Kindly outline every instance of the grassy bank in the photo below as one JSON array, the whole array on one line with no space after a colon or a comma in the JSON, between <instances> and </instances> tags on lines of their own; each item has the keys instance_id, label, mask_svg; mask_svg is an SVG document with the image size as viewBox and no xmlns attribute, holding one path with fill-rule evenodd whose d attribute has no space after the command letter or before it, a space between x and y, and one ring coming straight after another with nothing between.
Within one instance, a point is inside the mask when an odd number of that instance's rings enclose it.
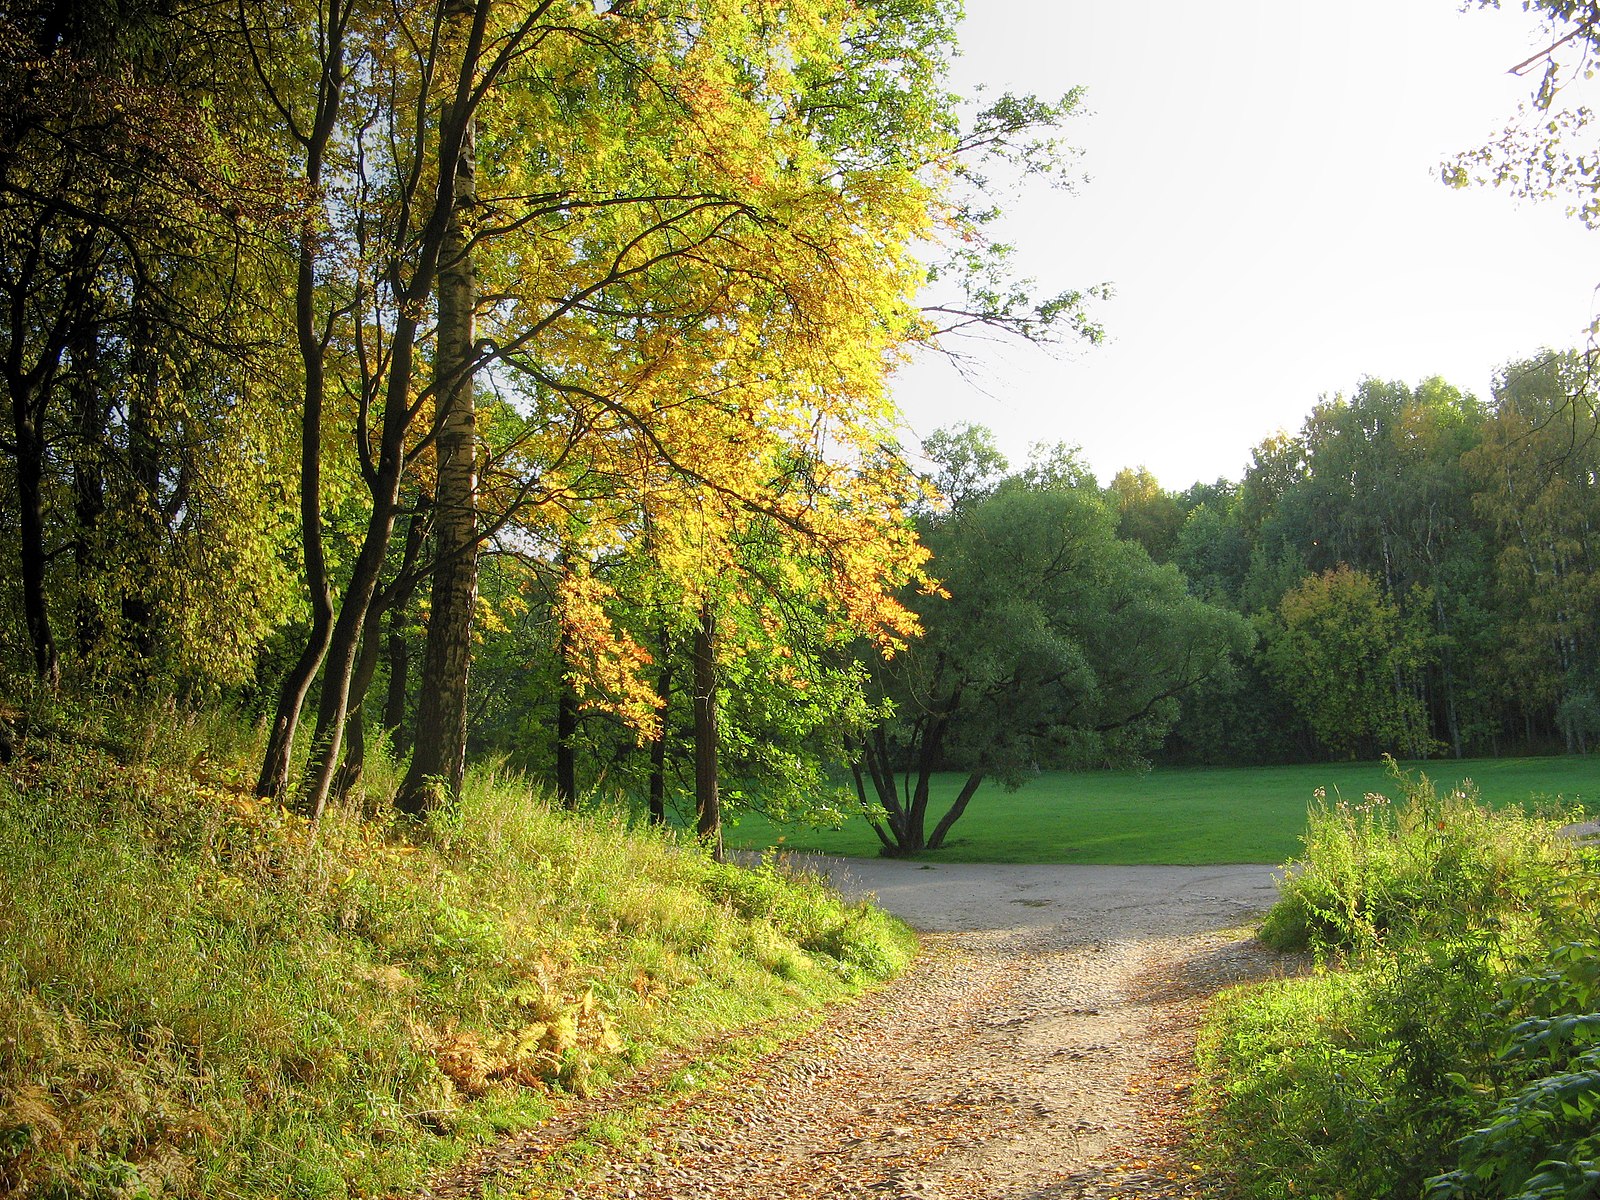
<instances>
[{"instance_id":1,"label":"grassy bank","mask_svg":"<svg viewBox=\"0 0 1600 1200\"><path fill-rule=\"evenodd\" d=\"M587 1091L672 1049L715 1039L768 1019L789 1019L897 972L915 947L909 932L877 912L844 904L816 883L721 865L606 814L572 817L550 811L515 780L476 776L458 813L401 839L385 823L338 811L316 828L249 798L249 758L183 732L122 730L73 742L33 740L0 778L0 1054L0 1192L21 1196L346 1196L402 1191L480 1142L547 1116L563 1094Z\"/></svg>"},{"instance_id":2,"label":"grassy bank","mask_svg":"<svg viewBox=\"0 0 1600 1200\"><path fill-rule=\"evenodd\" d=\"M1600 948L1596 940L1600 852L1557 834L1555 823L1484 805L1470 791L1438 790L1419 779L1396 804L1365 799L1354 805L1329 802L1314 809L1304 857L1263 926L1263 937L1285 949L1310 949L1320 965L1314 974L1234 991L1213 1007L1203 1038L1195 1150L1247 1200L1376 1200L1425 1196L1430 1200L1576 1200L1596 1196L1600 1181Z\"/></svg>"},{"instance_id":3,"label":"grassy bank","mask_svg":"<svg viewBox=\"0 0 1600 1200\"><path fill-rule=\"evenodd\" d=\"M1249 862L1278 863L1300 852L1307 811L1317 789L1358 802L1368 792L1398 796L1394 781L1383 763L1345 763L1251 768L1160 768L1150 771L1042 772L1015 793L987 782L952 831L946 846L925 856L929 861L1035 863L1134 863L1205 864ZM1594 760L1576 757L1415 762L1445 789L1470 780L1489 807L1522 806L1537 798L1577 804L1598 802ZM729 844L759 850L778 843L786 848L852 856L875 856L881 844L865 821L854 814L837 829L779 825L754 815L741 817ZM957 794L964 776L947 774L935 776L929 828Z\"/></svg>"}]
</instances>

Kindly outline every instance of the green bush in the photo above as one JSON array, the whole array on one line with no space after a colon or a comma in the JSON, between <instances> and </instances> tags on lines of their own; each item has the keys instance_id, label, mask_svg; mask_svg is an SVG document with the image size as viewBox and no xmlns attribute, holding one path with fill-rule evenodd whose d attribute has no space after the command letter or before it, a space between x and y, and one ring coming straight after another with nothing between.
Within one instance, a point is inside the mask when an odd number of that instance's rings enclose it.
<instances>
[{"instance_id":1,"label":"green bush","mask_svg":"<svg viewBox=\"0 0 1600 1200\"><path fill-rule=\"evenodd\" d=\"M1385 962L1360 970L1325 971L1228 994L1213 1008L1201 1046L1197 1117L1206 1127L1205 1145L1217 1168L1235 1179L1243 1195L1261 1200L1300 1197L1414 1197L1478 1109L1478 1085L1493 1054L1492 1029L1485 1035L1479 1013L1498 996L1498 981L1480 954L1458 947L1414 962L1404 973Z\"/></svg>"},{"instance_id":2,"label":"green bush","mask_svg":"<svg viewBox=\"0 0 1600 1200\"><path fill-rule=\"evenodd\" d=\"M1397 804L1382 794L1368 793L1359 804L1319 796L1309 813L1304 856L1287 864L1281 897L1264 922L1260 936L1275 948L1347 954L1371 950L1393 938L1444 938L1482 932L1514 936L1540 928L1565 902L1577 850L1557 832L1558 820L1531 816L1516 808L1494 810L1481 803L1470 782L1439 796L1426 775L1414 778L1394 772L1403 799Z\"/></svg>"},{"instance_id":3,"label":"green bush","mask_svg":"<svg viewBox=\"0 0 1600 1200\"><path fill-rule=\"evenodd\" d=\"M1600 1195L1600 944L1589 942L1555 946L1537 971L1515 979L1497 1015L1517 1020L1504 1035L1502 1048L1494 1067L1494 1094L1500 1099L1484 1120L1457 1143L1457 1168L1428 1181L1427 1200L1474 1200L1505 1197L1517 1200L1580 1200Z\"/></svg>"},{"instance_id":4,"label":"green bush","mask_svg":"<svg viewBox=\"0 0 1600 1200\"><path fill-rule=\"evenodd\" d=\"M1305 859L1293 864L1263 931L1274 944L1316 951L1316 973L1226 995L1213 1007L1203 1036L1196 1119L1206 1131L1196 1147L1251 1200L1324 1197L1328 1200L1387 1200L1429 1192L1429 1200L1595 1196L1595 1118L1600 1112L1600 1016L1594 1016L1600 968L1592 949L1559 951L1535 971L1550 944L1592 927L1597 900L1593 863L1550 822L1512 810L1489 812L1466 789L1439 798L1425 779L1401 781L1406 795L1398 806L1371 795L1357 806L1321 804L1312 812Z\"/></svg>"}]
</instances>

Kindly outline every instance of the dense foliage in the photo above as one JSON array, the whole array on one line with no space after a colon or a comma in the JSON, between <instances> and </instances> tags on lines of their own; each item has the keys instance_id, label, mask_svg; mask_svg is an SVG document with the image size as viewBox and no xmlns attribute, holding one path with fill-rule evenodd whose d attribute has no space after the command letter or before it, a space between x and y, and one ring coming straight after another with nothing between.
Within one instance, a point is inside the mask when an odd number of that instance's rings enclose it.
<instances>
[{"instance_id":1,"label":"dense foliage","mask_svg":"<svg viewBox=\"0 0 1600 1200\"><path fill-rule=\"evenodd\" d=\"M9 688L237 704L268 721L255 792L317 816L331 796L356 789L372 744L409 761L397 804L417 816L458 792L467 751L496 752L549 779L565 804L599 788L636 795L658 820L676 803L715 841L722 798L779 813L850 805L839 772L859 762L892 817L888 769L951 767L1010 783L1037 766L1134 760L1252 763L1347 755L1585 751L1600 732L1596 467L1588 361L1556 353L1507 367L1492 398L1373 380L1318 405L1300 432L1263 441L1243 478L1169 493L1143 470L1121 471L1104 490L1059 450L1007 481L975 430L932 436L933 479L909 470L885 380L896 362L975 323L1027 337L1098 332L1078 292L1038 299L1008 275L1008 249L986 238L996 178L1062 169L1053 134L1079 100L1005 96L965 106L946 87L956 10L943 0L733 2L529 0L172 5L18 3L0 21L0 376L4 398L0 667ZM913 820L889 840L920 848Z\"/></svg>"},{"instance_id":2,"label":"dense foliage","mask_svg":"<svg viewBox=\"0 0 1600 1200\"><path fill-rule=\"evenodd\" d=\"M1600 734L1600 522L1600 441L1587 431L1597 404L1589 359L1580 354L1550 352L1505 367L1488 401L1465 395L1436 378L1415 386L1367 379L1350 395L1318 403L1298 434L1273 436L1257 446L1243 480L1193 488L1181 494L1114 486L1126 535L1147 537L1153 553L1164 545L1196 593L1248 616L1259 633L1258 649L1232 676L1194 691L1165 751L1172 761L1245 763L1333 756L1587 752Z\"/></svg>"},{"instance_id":3,"label":"dense foliage","mask_svg":"<svg viewBox=\"0 0 1600 1200\"><path fill-rule=\"evenodd\" d=\"M1309 948L1319 964L1314 974L1236 991L1214 1010L1203 1046L1200 1115L1217 1166L1246 1197L1337 1196L1366 1200L1403 1196L1557 1198L1592 1197L1600 1171L1594 1136L1600 1081L1595 1059L1600 946L1594 942L1595 853L1558 834L1556 821L1482 808L1469 790L1438 796L1425 778L1405 783L1399 806L1371 794L1361 804L1328 803L1313 812L1305 859L1291 867L1280 902L1268 915L1263 935L1280 946Z\"/></svg>"},{"instance_id":4,"label":"dense foliage","mask_svg":"<svg viewBox=\"0 0 1600 1200\"><path fill-rule=\"evenodd\" d=\"M531 0L168 5L12 4L0 22L0 382L4 389L4 673L41 689L240 700L269 719L256 793L318 817L331 796L355 786L372 734L411 754L397 805L421 816L459 791L469 737L548 769L565 801L615 773L597 747L649 749L652 794L674 763L693 758L698 815L715 840L720 741L753 771L769 725L797 784L814 778L820 717L773 698L811 682L852 709L843 647L857 640L887 653L916 629L898 589L921 578L925 556L905 518L920 488L900 459L885 379L893 364L956 326L984 323L1030 338L1073 326L1095 337L1076 292L1036 300L982 231L997 211L980 193L992 172L1056 172L1052 132L1077 103L1008 96L965 106L945 86L957 10L944 0L726 2ZM535 717L506 676L539 679L555 736L524 738ZM470 684L473 659L493 662L487 688ZM746 651L773 669L734 671Z\"/></svg>"},{"instance_id":5,"label":"dense foliage","mask_svg":"<svg viewBox=\"0 0 1600 1200\"><path fill-rule=\"evenodd\" d=\"M918 525L948 594L910 598L925 633L904 652L874 667L874 686L891 714L860 740L856 780L859 802L889 854L910 854L939 847L987 777L1014 788L1033 772L1054 767L1102 767L1135 761L1156 747L1178 713L1178 698L1225 667L1251 640L1245 621L1192 595L1176 568L1155 563L1140 543L1116 537L1117 513L1070 453L1055 452L1014 475L995 477L1005 464L988 452L983 431L964 429L947 434L940 451L948 460L943 489L954 497L946 510L926 514ZM944 769L964 772L967 780L953 803L937 815L929 810L931 775Z\"/></svg>"}]
</instances>

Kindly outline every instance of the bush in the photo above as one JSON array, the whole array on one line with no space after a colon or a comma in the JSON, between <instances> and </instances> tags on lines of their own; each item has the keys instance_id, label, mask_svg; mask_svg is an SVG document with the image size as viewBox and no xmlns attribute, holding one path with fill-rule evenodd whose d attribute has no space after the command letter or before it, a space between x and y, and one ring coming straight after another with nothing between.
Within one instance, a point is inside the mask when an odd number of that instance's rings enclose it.
<instances>
[{"instance_id":1,"label":"bush","mask_svg":"<svg viewBox=\"0 0 1600 1200\"><path fill-rule=\"evenodd\" d=\"M1494 1094L1500 1099L1483 1121L1457 1143L1457 1168L1428 1181L1427 1200L1514 1197L1518 1200L1580 1200L1600 1195L1600 943L1568 943L1552 949L1536 971L1516 979L1496 1015L1516 1021L1506 1032L1494 1070Z\"/></svg>"},{"instance_id":2,"label":"bush","mask_svg":"<svg viewBox=\"0 0 1600 1200\"><path fill-rule=\"evenodd\" d=\"M1305 856L1286 865L1280 900L1267 915L1260 934L1274 948L1344 954L1370 951L1392 938L1447 938L1485 932L1512 937L1543 927L1565 904L1577 852L1552 819L1530 816L1518 809L1490 809L1469 783L1440 797L1426 775L1413 779L1391 766L1403 797L1398 805L1379 793L1368 793L1359 804L1328 800L1320 791L1308 815Z\"/></svg>"},{"instance_id":3,"label":"bush","mask_svg":"<svg viewBox=\"0 0 1600 1200\"><path fill-rule=\"evenodd\" d=\"M1206 1132L1197 1149L1247 1197L1274 1200L1310 1196L1379 1200L1429 1193L1430 1200L1596 1196L1596 1118L1600 1113L1600 1016L1595 1013L1600 967L1593 948L1559 950L1538 970L1546 946L1593 926L1597 881L1585 851L1558 835L1555 822L1482 807L1469 789L1438 798L1426 780L1400 779L1405 795L1398 806L1371 795L1359 806L1320 803L1312 812L1305 859L1292 865L1262 933L1278 946L1313 949L1319 957L1316 975L1228 993L1213 1009L1203 1036L1196 1117Z\"/></svg>"}]
</instances>

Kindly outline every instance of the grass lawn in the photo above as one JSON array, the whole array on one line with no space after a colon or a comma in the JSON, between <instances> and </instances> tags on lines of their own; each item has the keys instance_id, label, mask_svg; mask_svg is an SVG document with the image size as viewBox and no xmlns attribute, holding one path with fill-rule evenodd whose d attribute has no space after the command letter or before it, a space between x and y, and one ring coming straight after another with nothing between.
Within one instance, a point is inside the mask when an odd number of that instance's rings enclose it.
<instances>
[{"instance_id":1,"label":"grass lawn","mask_svg":"<svg viewBox=\"0 0 1600 1200\"><path fill-rule=\"evenodd\" d=\"M1249 862L1280 863L1300 852L1306 813L1316 787L1357 803L1369 790L1396 797L1397 790L1381 762L1251 768L1167 768L1150 771L1044 772L1014 793L986 781L940 851L922 856L930 861L1020 863L1212 864ZM1600 757L1440 760L1406 765L1427 774L1440 789L1468 778L1477 784L1485 800L1496 806L1557 798L1600 811ZM747 814L725 832L729 847L760 850L771 846L861 857L877 855L880 842L863 818L853 817L838 829L775 825L759 816ZM961 775L935 776L928 828L929 832L960 787Z\"/></svg>"}]
</instances>

